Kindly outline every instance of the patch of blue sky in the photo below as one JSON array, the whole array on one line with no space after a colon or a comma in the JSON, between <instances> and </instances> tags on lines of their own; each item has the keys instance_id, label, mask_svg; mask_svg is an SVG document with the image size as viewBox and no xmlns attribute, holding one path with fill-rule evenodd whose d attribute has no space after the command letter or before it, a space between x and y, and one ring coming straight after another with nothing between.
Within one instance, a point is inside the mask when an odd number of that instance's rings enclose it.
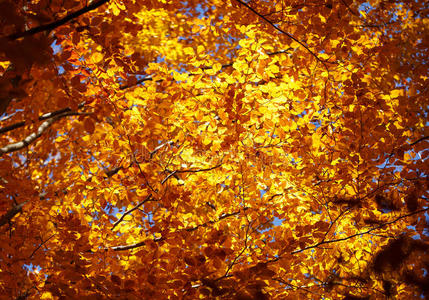
<instances>
[{"instance_id":1,"label":"patch of blue sky","mask_svg":"<svg viewBox=\"0 0 429 300\"><path fill-rule=\"evenodd\" d=\"M199 3L199 5L198 3L195 9L198 14L197 18L204 19L202 18L207 17L208 8Z\"/></svg>"},{"instance_id":2,"label":"patch of blue sky","mask_svg":"<svg viewBox=\"0 0 429 300\"><path fill-rule=\"evenodd\" d=\"M61 45L57 45L56 43L56 39L50 46L52 48L53 52L54 56L55 55L62 51L62 49Z\"/></svg>"},{"instance_id":3,"label":"patch of blue sky","mask_svg":"<svg viewBox=\"0 0 429 300\"><path fill-rule=\"evenodd\" d=\"M62 50L62 49L61 45L57 45L56 40L49 46L52 48L53 52L54 56L55 55L61 52ZM64 74L65 70L62 66L58 66L58 71L59 75L60 75Z\"/></svg>"},{"instance_id":4,"label":"patch of blue sky","mask_svg":"<svg viewBox=\"0 0 429 300\"><path fill-rule=\"evenodd\" d=\"M34 265L31 263L27 264L23 264L23 270L24 268L27 272L28 273L39 273L42 269L41 267L37 265Z\"/></svg>"},{"instance_id":5,"label":"patch of blue sky","mask_svg":"<svg viewBox=\"0 0 429 300\"><path fill-rule=\"evenodd\" d=\"M361 4L358 9L360 11L368 11L374 8L370 5L370 3L369 2L365 2Z\"/></svg>"},{"instance_id":6,"label":"patch of blue sky","mask_svg":"<svg viewBox=\"0 0 429 300\"><path fill-rule=\"evenodd\" d=\"M285 220L274 216L272 223L273 226L281 226L281 225ZM262 198L269 189L268 188L266 189L260 189L260 197ZM261 231L261 232L265 232L270 230L272 228L268 228L266 229Z\"/></svg>"}]
</instances>

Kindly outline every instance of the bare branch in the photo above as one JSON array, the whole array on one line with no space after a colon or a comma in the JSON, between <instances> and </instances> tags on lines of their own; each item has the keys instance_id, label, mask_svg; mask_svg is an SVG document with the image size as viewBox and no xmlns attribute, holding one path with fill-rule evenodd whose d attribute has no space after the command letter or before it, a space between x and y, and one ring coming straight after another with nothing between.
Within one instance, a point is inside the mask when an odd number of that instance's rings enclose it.
<instances>
[{"instance_id":1,"label":"bare branch","mask_svg":"<svg viewBox=\"0 0 429 300\"><path fill-rule=\"evenodd\" d=\"M341 1L346 8L354 15L359 17L361 15L357 12L352 10L350 6L343 0L341 0Z\"/></svg>"},{"instance_id":2,"label":"bare branch","mask_svg":"<svg viewBox=\"0 0 429 300\"><path fill-rule=\"evenodd\" d=\"M24 37L33 35L41 32L54 30L56 28L63 25L72 20L90 11L95 9L108 2L110 0L99 0L97 1L92 1L92 3L74 12L67 15L63 18L59 20L24 31L9 35L7 38L11 40L15 40Z\"/></svg>"},{"instance_id":3,"label":"bare branch","mask_svg":"<svg viewBox=\"0 0 429 300\"><path fill-rule=\"evenodd\" d=\"M53 237L57 234L55 233L53 234L47 239L38 245L39 246L35 248L29 257L30 260L38 250L45 244Z\"/></svg>"},{"instance_id":4,"label":"bare branch","mask_svg":"<svg viewBox=\"0 0 429 300\"><path fill-rule=\"evenodd\" d=\"M157 192L151 185L147 179L147 178L140 165L139 161L138 161L134 152L132 143L130 137L127 132L127 134L126 134L132 157L134 163L136 164L141 175L144 179L147 186L155 193Z\"/></svg>"},{"instance_id":5,"label":"bare branch","mask_svg":"<svg viewBox=\"0 0 429 300\"><path fill-rule=\"evenodd\" d=\"M322 63L327 70L329 69L326 65L326 61L323 60L318 57L313 51L308 48L309 47L296 38L291 34L285 31L278 27L278 26L268 19L263 15L258 12L253 8L249 5L241 0L234 0L244 6L255 14L266 22L275 29L281 33L285 35L302 46L303 47L318 61Z\"/></svg>"},{"instance_id":6,"label":"bare branch","mask_svg":"<svg viewBox=\"0 0 429 300\"><path fill-rule=\"evenodd\" d=\"M20 122L18 122L11 125L0 128L0 134L6 133L6 132L14 130L21 127L25 126L26 122L24 121Z\"/></svg>"},{"instance_id":7,"label":"bare branch","mask_svg":"<svg viewBox=\"0 0 429 300\"><path fill-rule=\"evenodd\" d=\"M161 182L161 184L164 184L170 177L175 176L176 178L177 174L176 176L177 171L173 171L169 173Z\"/></svg>"},{"instance_id":8,"label":"bare branch","mask_svg":"<svg viewBox=\"0 0 429 300\"><path fill-rule=\"evenodd\" d=\"M22 210L23 206L28 202L28 200L16 205L10 209L7 213L0 217L0 227L11 221L15 215L19 214Z\"/></svg>"},{"instance_id":9,"label":"bare branch","mask_svg":"<svg viewBox=\"0 0 429 300\"><path fill-rule=\"evenodd\" d=\"M150 159L152 159L155 154L162 148L165 146L169 145L173 143L173 141L169 141L167 142L162 144L158 146L152 151L150 153Z\"/></svg>"},{"instance_id":10,"label":"bare branch","mask_svg":"<svg viewBox=\"0 0 429 300\"><path fill-rule=\"evenodd\" d=\"M429 210L429 208L425 208L411 213L400 216L391 221L383 223L379 225L362 232L359 232L343 238L334 239L330 240L323 240L320 242L310 246L297 250L291 252L291 254L294 254L302 252L311 249L315 248L324 244L329 244L348 240L355 237L371 233L371 232L382 228L386 226L394 223L404 218L406 218L422 212L425 212Z\"/></svg>"},{"instance_id":11,"label":"bare branch","mask_svg":"<svg viewBox=\"0 0 429 300\"><path fill-rule=\"evenodd\" d=\"M171 177L177 175L175 174L184 173L195 173L199 172L208 171L215 169L221 166L222 165L221 163L217 165L216 166L204 169L198 169L182 170L178 170L172 171L162 180L161 184L163 184Z\"/></svg>"},{"instance_id":12,"label":"bare branch","mask_svg":"<svg viewBox=\"0 0 429 300\"><path fill-rule=\"evenodd\" d=\"M153 80L153 76L149 75L136 81L135 83L123 85L120 88L120 90L124 90L130 88L147 81L151 81ZM279 50L274 52L270 52L266 54L269 56L272 56L286 53L290 53L288 52L294 49L293 48L289 48L285 50ZM229 63L225 64L221 64L221 70L233 66L233 63ZM202 70L209 70L213 68L213 66L203 66L199 68ZM193 73L189 73L189 77L190 76L200 75L199 74ZM164 80L160 79L155 82L161 82Z\"/></svg>"},{"instance_id":13,"label":"bare branch","mask_svg":"<svg viewBox=\"0 0 429 300\"><path fill-rule=\"evenodd\" d=\"M51 112L42 115L37 118L41 121L46 120L48 119L67 112L72 112L71 108L66 108ZM0 134L2 134L24 126L28 123L24 121L21 121L8 126L6 126L2 128L0 128ZM84 105L84 103L78 104L78 108L82 108Z\"/></svg>"},{"instance_id":14,"label":"bare branch","mask_svg":"<svg viewBox=\"0 0 429 300\"><path fill-rule=\"evenodd\" d=\"M109 178L113 176L119 172L119 171L123 169L123 167L121 166L119 166L112 169L106 170L105 169L105 173L107 177L108 178Z\"/></svg>"},{"instance_id":15,"label":"bare branch","mask_svg":"<svg viewBox=\"0 0 429 300\"><path fill-rule=\"evenodd\" d=\"M152 76L147 76L143 78L136 81L135 83L131 84L128 85L128 84L120 86L120 90L124 90L137 85L142 83L146 81L151 81L153 80Z\"/></svg>"},{"instance_id":16,"label":"bare branch","mask_svg":"<svg viewBox=\"0 0 429 300\"><path fill-rule=\"evenodd\" d=\"M215 169L221 166L222 165L221 163L217 165L209 168L201 169L197 169L181 170L177 170L176 173L194 173L208 171Z\"/></svg>"},{"instance_id":17,"label":"bare branch","mask_svg":"<svg viewBox=\"0 0 429 300\"><path fill-rule=\"evenodd\" d=\"M233 216L235 216L241 213L241 211L238 211L230 213L226 214L222 214L217 220L212 220L198 225L193 227L183 229L186 231L191 232L196 230L202 227L206 227L210 224L214 224L226 218ZM248 209L248 207L243 208L243 212L244 211Z\"/></svg>"},{"instance_id":18,"label":"bare branch","mask_svg":"<svg viewBox=\"0 0 429 300\"><path fill-rule=\"evenodd\" d=\"M114 251L122 251L134 249L145 245L146 243L144 241L137 243L128 245L124 245L111 247L106 249L106 250L110 249Z\"/></svg>"},{"instance_id":19,"label":"bare branch","mask_svg":"<svg viewBox=\"0 0 429 300\"><path fill-rule=\"evenodd\" d=\"M136 210L141 206L147 202L152 201L157 201L153 199L152 200L152 196L150 193L145 199L132 208L122 214L122 215L113 225L111 229L112 230L119 224L124 220L125 216L131 213Z\"/></svg>"},{"instance_id":20,"label":"bare branch","mask_svg":"<svg viewBox=\"0 0 429 300\"><path fill-rule=\"evenodd\" d=\"M226 218L233 216L235 216L241 213L241 211L245 211L250 208L246 207L245 207L240 211L238 211L226 214L222 214L217 220L205 222L205 223L198 225L194 227L182 229L179 230L175 233L185 231L191 232L196 230L201 227L205 227L209 225L209 224L213 224L218 222ZM105 250L109 250L110 249L114 251L122 251L134 249L145 245L147 243L144 241L143 241L133 244L125 245L110 247L105 248ZM166 237L159 237L161 238L156 238L152 240L155 242L163 241Z\"/></svg>"},{"instance_id":21,"label":"bare branch","mask_svg":"<svg viewBox=\"0 0 429 300\"><path fill-rule=\"evenodd\" d=\"M90 114L88 113L68 112L64 112L64 113L57 115L56 116L49 119L44 122L38 127L37 131L29 135L21 141L7 145L1 148L0 149L0 157L4 154L17 151L22 149L26 147L32 143L37 139L56 121L64 117L69 116L86 114Z\"/></svg>"},{"instance_id":22,"label":"bare branch","mask_svg":"<svg viewBox=\"0 0 429 300\"><path fill-rule=\"evenodd\" d=\"M121 251L130 250L146 245L146 242L144 241L140 241L142 242L135 243L133 244L116 246L105 248L105 250ZM163 236L162 237L158 238L153 239L154 242L158 242L164 240Z\"/></svg>"},{"instance_id":23,"label":"bare branch","mask_svg":"<svg viewBox=\"0 0 429 300\"><path fill-rule=\"evenodd\" d=\"M418 143L422 141L427 140L429 139L429 136L425 136L421 138L410 144L409 146L413 146Z\"/></svg>"}]
</instances>

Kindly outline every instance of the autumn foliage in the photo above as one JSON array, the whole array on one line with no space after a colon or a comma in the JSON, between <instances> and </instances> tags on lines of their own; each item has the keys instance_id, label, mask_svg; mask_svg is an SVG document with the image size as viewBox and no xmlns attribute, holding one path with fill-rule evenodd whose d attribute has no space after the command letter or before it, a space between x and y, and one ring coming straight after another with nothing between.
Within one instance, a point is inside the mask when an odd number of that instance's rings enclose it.
<instances>
[{"instance_id":1,"label":"autumn foliage","mask_svg":"<svg viewBox=\"0 0 429 300\"><path fill-rule=\"evenodd\" d=\"M376 299L429 297L428 167L429 145L428 10L426 1L277 0L201 0L1 0L0 11L0 299Z\"/></svg>"}]
</instances>

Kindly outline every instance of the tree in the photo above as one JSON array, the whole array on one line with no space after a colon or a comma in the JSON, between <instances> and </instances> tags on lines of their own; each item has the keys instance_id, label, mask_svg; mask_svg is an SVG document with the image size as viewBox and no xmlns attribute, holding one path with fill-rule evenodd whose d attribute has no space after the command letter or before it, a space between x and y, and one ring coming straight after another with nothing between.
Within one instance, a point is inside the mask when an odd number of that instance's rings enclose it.
<instances>
[{"instance_id":1,"label":"tree","mask_svg":"<svg viewBox=\"0 0 429 300\"><path fill-rule=\"evenodd\" d=\"M0 1L0 192L0 293L6 299L186 299L209 298L236 299L360 299L392 297L407 299L429 295L428 222L428 60L427 33L429 29L428 9L424 1L383 1L379 0L247 1L95 0L91 1L63 0L40 1L6 0Z\"/></svg>"}]
</instances>

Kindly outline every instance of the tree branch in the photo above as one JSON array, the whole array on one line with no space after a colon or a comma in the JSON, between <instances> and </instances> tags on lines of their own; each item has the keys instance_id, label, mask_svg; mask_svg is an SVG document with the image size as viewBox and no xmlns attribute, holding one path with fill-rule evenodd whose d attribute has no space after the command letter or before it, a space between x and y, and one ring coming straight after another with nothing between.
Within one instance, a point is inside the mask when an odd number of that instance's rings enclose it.
<instances>
[{"instance_id":1,"label":"tree branch","mask_svg":"<svg viewBox=\"0 0 429 300\"><path fill-rule=\"evenodd\" d=\"M409 145L409 146L413 146L418 143L425 140L429 139L429 136L425 136L421 138L414 142L410 144Z\"/></svg>"},{"instance_id":2,"label":"tree branch","mask_svg":"<svg viewBox=\"0 0 429 300\"><path fill-rule=\"evenodd\" d=\"M34 254L44 245L53 237L57 234L55 233L53 234L52 234L49 238L44 241L42 239L42 243L39 244L38 247L35 248L29 257L29 259L33 258Z\"/></svg>"},{"instance_id":3,"label":"tree branch","mask_svg":"<svg viewBox=\"0 0 429 300\"><path fill-rule=\"evenodd\" d=\"M150 193L145 199L132 208L122 214L122 215L113 225L111 229L112 230L124 220L125 216L131 213L147 202L151 201L155 201L156 200L152 199L152 195Z\"/></svg>"},{"instance_id":4,"label":"tree branch","mask_svg":"<svg viewBox=\"0 0 429 300\"><path fill-rule=\"evenodd\" d=\"M44 114L38 117L40 118L37 118L41 121L46 120L53 117L67 112L71 112L73 110L72 109L67 107L67 108L62 109ZM20 121L22 122L18 122L11 125L0 128L0 134L6 133L6 132L14 130L21 127L25 126L27 123L26 121ZM77 108L82 108L84 105L84 103L80 103Z\"/></svg>"},{"instance_id":5,"label":"tree branch","mask_svg":"<svg viewBox=\"0 0 429 300\"><path fill-rule=\"evenodd\" d=\"M221 166L222 165L221 163L217 165L209 168L201 169L197 169L181 170L177 170L176 173L195 173L199 172L208 171L215 169Z\"/></svg>"},{"instance_id":6,"label":"tree branch","mask_svg":"<svg viewBox=\"0 0 429 300\"><path fill-rule=\"evenodd\" d=\"M216 223L226 218L240 214L241 211L245 211L250 208L246 207L245 207L240 211L238 211L226 214L222 214L217 220L205 222L205 223L189 228L180 229L180 231L176 231L176 232L185 231L189 232L194 231L201 227L206 227L207 225ZM122 251L134 249L145 245L146 244L145 240L134 244L109 247L105 248L105 250ZM152 240L155 242L163 241L166 237L159 237L161 238L156 238Z\"/></svg>"},{"instance_id":7,"label":"tree branch","mask_svg":"<svg viewBox=\"0 0 429 300\"><path fill-rule=\"evenodd\" d=\"M111 247L106 249L106 250L110 249L114 251L122 251L134 249L145 245L146 243L144 241L137 243L128 245L124 245Z\"/></svg>"},{"instance_id":8,"label":"tree branch","mask_svg":"<svg viewBox=\"0 0 429 300\"><path fill-rule=\"evenodd\" d=\"M222 165L221 163L217 165L216 166L204 169L200 169L184 170L178 170L172 171L162 180L161 184L163 184L171 177L179 173L195 173L199 172L208 171L215 169L221 166Z\"/></svg>"},{"instance_id":9,"label":"tree branch","mask_svg":"<svg viewBox=\"0 0 429 300\"><path fill-rule=\"evenodd\" d=\"M211 220L193 227L182 229L189 232L195 231L201 227L205 227L209 225L210 224L214 224L226 218L233 216L235 216L241 213L241 211L237 211L230 213L226 214L222 214L217 220ZM245 211L250 208L248 207L244 207L242 211Z\"/></svg>"},{"instance_id":10,"label":"tree branch","mask_svg":"<svg viewBox=\"0 0 429 300\"><path fill-rule=\"evenodd\" d=\"M104 171L108 179L109 178L113 176L119 172L119 171L123 169L123 167L121 166L119 166L112 169L110 169L104 170Z\"/></svg>"},{"instance_id":11,"label":"tree branch","mask_svg":"<svg viewBox=\"0 0 429 300\"><path fill-rule=\"evenodd\" d=\"M7 213L0 217L0 227L4 225L12 220L14 216L21 212L23 207L28 201L28 200L12 207Z\"/></svg>"},{"instance_id":12,"label":"tree branch","mask_svg":"<svg viewBox=\"0 0 429 300\"><path fill-rule=\"evenodd\" d=\"M318 61L322 63L327 70L328 70L328 68L325 63L327 62L323 60L318 57L313 51L308 48L309 47L296 38L291 34L285 31L278 27L278 26L268 19L263 15L258 12L249 5L241 0L234 0L244 6L255 14L266 22L275 29L281 33L285 35L302 46L303 47Z\"/></svg>"},{"instance_id":13,"label":"tree branch","mask_svg":"<svg viewBox=\"0 0 429 300\"><path fill-rule=\"evenodd\" d=\"M119 90L124 90L137 85L142 83L146 81L151 81L153 80L152 76L149 75L145 77L136 81L135 83L128 85L128 84L120 86Z\"/></svg>"},{"instance_id":14,"label":"tree branch","mask_svg":"<svg viewBox=\"0 0 429 300\"><path fill-rule=\"evenodd\" d=\"M349 5L343 0L341 0L341 1L346 8L354 15L359 17L361 15L357 12L353 11Z\"/></svg>"},{"instance_id":15,"label":"tree branch","mask_svg":"<svg viewBox=\"0 0 429 300\"><path fill-rule=\"evenodd\" d=\"M391 221L383 223L379 225L362 232L359 232L343 238L334 239L330 240L322 240L322 241L310 246L297 250L291 252L291 254L296 254L307 250L312 249L324 244L329 244L342 241L345 241L358 236L368 234L375 230L380 229L386 226L394 223L402 219L419 213L428 211L429 209L429 208L425 208L411 213L400 216Z\"/></svg>"},{"instance_id":16,"label":"tree branch","mask_svg":"<svg viewBox=\"0 0 429 300\"><path fill-rule=\"evenodd\" d=\"M169 145L173 143L173 141L169 141L167 142L162 144L158 146L152 151L150 153L150 159L152 159L155 154L162 148L167 145Z\"/></svg>"},{"instance_id":17,"label":"tree branch","mask_svg":"<svg viewBox=\"0 0 429 300\"><path fill-rule=\"evenodd\" d=\"M99 0L91 2L91 4L84 7L78 10L67 15L63 18L59 20L50 23L26 30L26 31L15 33L7 36L8 39L13 40L32 35L45 31L50 31L58 27L63 25L68 22L90 11L95 9L108 2L110 0Z\"/></svg>"},{"instance_id":18,"label":"tree branch","mask_svg":"<svg viewBox=\"0 0 429 300\"><path fill-rule=\"evenodd\" d=\"M120 90L124 90L130 88L147 81L153 81L153 76L149 75L135 82L135 83L128 85L128 84L120 86ZM289 48L285 50L279 50L274 52L270 52L266 54L269 56L272 56L280 54L289 53L290 50L293 50L293 48ZM229 64L225 64L221 65L221 70L232 66L234 64L232 63L227 63ZM202 65L201 70L209 70L213 68L213 66L203 66ZM189 73L189 77L190 76L200 75L199 74ZM164 80L157 80L157 82L161 82Z\"/></svg>"},{"instance_id":19,"label":"tree branch","mask_svg":"<svg viewBox=\"0 0 429 300\"><path fill-rule=\"evenodd\" d=\"M38 127L37 131L29 135L21 141L7 145L1 148L0 149L0 157L4 154L17 151L22 149L26 147L32 143L37 139L56 121L64 117L69 116L86 114L90 114L88 113L69 112L65 112L63 113L55 116L49 119L44 122Z\"/></svg>"}]
</instances>

